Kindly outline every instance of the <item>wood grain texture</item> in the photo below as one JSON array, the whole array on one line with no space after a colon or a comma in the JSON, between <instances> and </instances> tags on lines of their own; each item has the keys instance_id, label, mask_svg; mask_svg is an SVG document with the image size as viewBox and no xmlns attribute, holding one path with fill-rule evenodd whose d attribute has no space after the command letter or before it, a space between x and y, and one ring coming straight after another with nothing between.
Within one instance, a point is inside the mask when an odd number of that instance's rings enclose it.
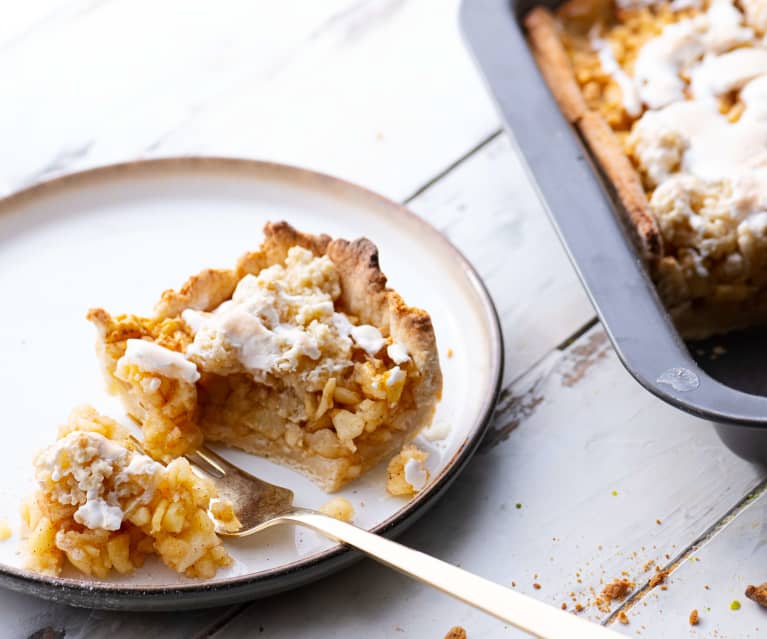
<instances>
[{"instance_id":1,"label":"wood grain texture","mask_svg":"<svg viewBox=\"0 0 767 639\"><path fill-rule=\"evenodd\" d=\"M594 314L546 217L519 155L506 135L494 136L500 125L457 34L456 0L292 0L268 4L233 1L222 3L136 0L53 0L25 4L0 24L0 70L3 74L0 137L13 152L0 157L0 192L55 174L110 161L180 153L230 154L290 162L341 175L403 201L413 195L412 208L443 231L473 262L494 295L504 329L507 363L504 392L483 448L443 501L401 541L554 604L587 603L606 581L625 573L640 588L654 573L643 568L649 560L668 564L704 535L706 543L671 575L668 591L654 590L629 609L630 624L620 631L645 637L685 636L688 611L697 606L702 619L692 636L758 637L767 626L765 614L741 595L747 581L763 582L765 497L760 497L722 529L709 530L763 480L765 472L735 458L718 442L710 425L675 411L641 389L621 367L598 325L564 348L557 347L591 321ZM463 625L472 637L514 636L502 624L367 560L318 584L244 607L162 614L109 613L74 609L0 591L0 637L280 637L442 637L453 625ZM585 616L604 623L612 613L588 606ZM738 614L727 607L735 597L743 604Z\"/></svg>"},{"instance_id":2,"label":"wood grain texture","mask_svg":"<svg viewBox=\"0 0 767 639\"><path fill-rule=\"evenodd\" d=\"M3 621L0 637L11 639L111 639L127 637L139 637L143 639L187 639L205 636L240 608L231 607L209 610L197 610L180 613L122 613L74 608L36 599L23 594L2 590L0 594L0 617Z\"/></svg>"},{"instance_id":3,"label":"wood grain texture","mask_svg":"<svg viewBox=\"0 0 767 639\"><path fill-rule=\"evenodd\" d=\"M318 2L291 0L267 4L238 1L211 4L206 2L109 0L102 3L79 2L80 10L41 24L0 51L0 71L5 79L0 95L5 105L0 121L0 139L15 152L0 162L0 180L13 188L61 172L137 157L182 154L232 155L287 162L337 174L401 200L500 127L498 119L459 38L456 0L333 0Z\"/></svg>"},{"instance_id":4,"label":"wood grain texture","mask_svg":"<svg viewBox=\"0 0 767 639\"><path fill-rule=\"evenodd\" d=\"M492 295L505 331L505 377L506 384L519 376L554 347L591 319L594 312L568 260L511 140L505 134L494 139L409 204L412 209L442 231L469 259L482 276Z\"/></svg>"},{"instance_id":5,"label":"wood grain texture","mask_svg":"<svg viewBox=\"0 0 767 639\"><path fill-rule=\"evenodd\" d=\"M653 560L663 565L687 547L761 481L763 473L723 449L710 425L672 409L645 392L620 365L600 327L596 326L563 351L556 350L506 390L487 443L443 501L425 519L402 537L402 542L501 583L508 584L554 605L583 603L586 617L604 622L611 614L587 603L613 578L624 577L640 586L655 573L644 565ZM313 637L317 627L332 627L340 636L403 637L437 636L458 623L476 637L506 637L502 623L367 561L321 585L270 599L268 606L257 602L214 635L218 639L234 638L258 624L265 628L264 637ZM337 614L341 604L349 613Z\"/></svg>"},{"instance_id":6,"label":"wood grain texture","mask_svg":"<svg viewBox=\"0 0 767 639\"><path fill-rule=\"evenodd\" d=\"M701 541L700 547L687 554L667 579L667 590L655 589L627 604L626 611L630 621L629 626L615 628L633 636L636 630L641 630L643 636L756 639L767 634L767 611L745 597L744 592L748 584L760 585L767 579L767 498L763 487L756 499L747 499L741 510L721 527ZM689 614L694 608L699 611L699 623L694 628L689 625ZM731 609L732 602L739 602L739 610Z\"/></svg>"}]
</instances>

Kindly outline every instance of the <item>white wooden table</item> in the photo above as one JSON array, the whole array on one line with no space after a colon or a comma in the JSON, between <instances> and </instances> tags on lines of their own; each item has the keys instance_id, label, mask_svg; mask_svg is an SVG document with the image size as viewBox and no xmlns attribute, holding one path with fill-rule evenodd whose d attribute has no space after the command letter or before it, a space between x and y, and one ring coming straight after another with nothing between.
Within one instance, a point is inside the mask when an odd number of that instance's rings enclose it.
<instances>
[{"instance_id":1,"label":"white wooden table","mask_svg":"<svg viewBox=\"0 0 767 639\"><path fill-rule=\"evenodd\" d=\"M507 365L502 399L484 447L440 504L401 538L403 542L555 605L582 603L586 617L644 637L760 637L767 633L767 613L743 597L745 584L767 581L766 472L736 458L721 445L709 424L672 410L639 387L617 361L557 240L511 140L505 133L460 39L455 0L233 0L214 3L188 0L39 0L22 3L6 1L0 25L0 183L6 192L62 172L132 158L185 154L235 155L293 163L336 174L406 203L439 228L474 262L494 294L505 332ZM322 583L264 601L181 614L128 614L74 609L0 591L0 637L216 637L404 637L440 639L454 624L464 626L471 638L516 636L499 622L366 560ZM628 600L604 612L589 603L604 583L622 575L638 584ZM643 588L654 573L644 567L649 561L672 568L667 590ZM696 607L701 623L692 629L687 616ZM615 622L619 609L628 613L628 626ZM743 603L739 611L729 609L733 599Z\"/></svg>"}]
</instances>

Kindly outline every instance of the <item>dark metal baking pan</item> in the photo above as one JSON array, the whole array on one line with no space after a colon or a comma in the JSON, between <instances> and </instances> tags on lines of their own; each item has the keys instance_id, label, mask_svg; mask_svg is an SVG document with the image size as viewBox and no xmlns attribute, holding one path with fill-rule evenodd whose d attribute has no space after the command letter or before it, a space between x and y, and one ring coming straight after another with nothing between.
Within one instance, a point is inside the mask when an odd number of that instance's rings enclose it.
<instances>
[{"instance_id":1,"label":"dark metal baking pan","mask_svg":"<svg viewBox=\"0 0 767 639\"><path fill-rule=\"evenodd\" d=\"M574 128L567 122L541 76L524 37L521 18L541 0L463 0L460 17L464 35L489 86L512 137L522 153L567 252L622 363L640 384L663 400L694 415L715 422L720 437L735 453L753 460L767 461L767 376L762 371L767 358L767 338L754 332L725 335L703 343L686 344L679 336L663 306L625 228L618 207Z\"/></svg>"}]
</instances>

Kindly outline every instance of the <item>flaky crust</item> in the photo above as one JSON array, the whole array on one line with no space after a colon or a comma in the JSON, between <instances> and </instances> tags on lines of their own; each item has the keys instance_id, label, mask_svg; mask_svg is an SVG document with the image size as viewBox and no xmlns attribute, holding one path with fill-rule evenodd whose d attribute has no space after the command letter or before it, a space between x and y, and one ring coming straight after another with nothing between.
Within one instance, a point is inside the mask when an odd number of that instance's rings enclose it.
<instances>
[{"instance_id":1,"label":"flaky crust","mask_svg":"<svg viewBox=\"0 0 767 639\"><path fill-rule=\"evenodd\" d=\"M566 118L574 125L588 109L574 75L572 67L558 33L558 25L556 19L548 9L543 7L535 7L527 15L524 21L533 54L545 80Z\"/></svg>"},{"instance_id":2,"label":"flaky crust","mask_svg":"<svg viewBox=\"0 0 767 639\"><path fill-rule=\"evenodd\" d=\"M264 240L259 250L243 255L232 270L208 269L191 277L177 290L165 290L155 307L155 317L141 320L154 327L173 325L184 309L211 311L232 295L238 281L247 274L254 274L271 265L284 262L290 248L299 245L318 256L327 255L334 264L341 283L340 305L363 323L372 324L407 348L418 374L411 386L413 407L398 413L393 420L393 436L385 445L359 444L358 463L364 472L398 450L432 420L442 389L442 378L435 336L430 317L425 311L407 306L399 294L387 286L387 279L380 269L377 247L367 239L350 241L302 233L285 222L267 223L264 229ZM304 456L289 448L276 446L258 433L238 434L235 442L232 434L214 424L201 424L207 439L229 443L287 465L307 475L328 491L336 490L349 480L344 479L350 463L346 458L332 459ZM135 330L123 331L120 321L102 309L92 309L87 316L98 328L97 347L109 382L122 398L129 411L143 422L147 415L145 404L146 391L140 391L114 377L115 364L124 352L126 339L151 335L151 331L137 335ZM179 415L181 430L197 416L187 409Z\"/></svg>"},{"instance_id":3,"label":"flaky crust","mask_svg":"<svg viewBox=\"0 0 767 639\"><path fill-rule=\"evenodd\" d=\"M760 291L752 297L746 300L738 302L710 302L706 300L699 300L685 303L669 309L670 314L679 333L687 340L703 340L715 335L767 324L767 291Z\"/></svg>"},{"instance_id":4,"label":"flaky crust","mask_svg":"<svg viewBox=\"0 0 767 639\"><path fill-rule=\"evenodd\" d=\"M645 260L652 263L663 256L662 240L657 222L648 205L640 176L623 150L619 140L601 114L587 108L572 67L559 34L560 26L555 16L547 8L535 7L527 16L524 21L534 56L543 76L566 118L578 129L601 168L610 181L618 198L625 209L625 216L630 224ZM602 9L601 3L590 0L572 0L560 9L583 19Z\"/></svg>"},{"instance_id":5,"label":"flaky crust","mask_svg":"<svg viewBox=\"0 0 767 639\"><path fill-rule=\"evenodd\" d=\"M594 111L586 111L577 123L577 127L589 145L601 168L609 179L617 195L624 207L629 221L646 259L653 262L663 256L661 235L657 222L648 205L640 176L623 150L618 139L602 115Z\"/></svg>"}]
</instances>

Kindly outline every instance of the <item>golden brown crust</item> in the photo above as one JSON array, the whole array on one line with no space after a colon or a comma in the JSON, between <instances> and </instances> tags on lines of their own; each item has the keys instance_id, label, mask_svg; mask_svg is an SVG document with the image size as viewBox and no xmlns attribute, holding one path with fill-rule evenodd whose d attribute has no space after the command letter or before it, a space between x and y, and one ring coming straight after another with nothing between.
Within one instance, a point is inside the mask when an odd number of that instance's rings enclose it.
<instances>
[{"instance_id":1,"label":"golden brown crust","mask_svg":"<svg viewBox=\"0 0 767 639\"><path fill-rule=\"evenodd\" d=\"M245 274L256 273L268 265L283 262L287 255L288 248L298 245L318 255L322 255L331 238L326 235L315 236L301 233L284 221L275 223L267 223L264 230L265 239L259 251L248 253L241 257L235 269L207 269L189 278L178 291L170 289L162 293L161 298L155 306L155 313L158 318L177 316L182 311L189 308L197 310L208 311L216 307L231 296L237 283Z\"/></svg>"},{"instance_id":2,"label":"golden brown crust","mask_svg":"<svg viewBox=\"0 0 767 639\"><path fill-rule=\"evenodd\" d=\"M338 239L328 245L327 254L337 267L342 286L341 304L362 321L377 326L388 326L390 335L395 341L404 345L410 354L421 376L415 392L415 402L419 410L413 417L414 423L429 423L437 403L428 399L441 396L442 378L434 332L430 316L423 310L408 306L397 292L386 287L387 279L380 269L377 246L365 238L350 242Z\"/></svg>"},{"instance_id":3,"label":"golden brown crust","mask_svg":"<svg viewBox=\"0 0 767 639\"><path fill-rule=\"evenodd\" d=\"M557 8L557 17L564 21L568 26L576 29L582 33L587 33L591 28L595 22L600 21L604 23L608 23L612 17L613 11L613 4L612 0L568 0Z\"/></svg>"},{"instance_id":4,"label":"golden brown crust","mask_svg":"<svg viewBox=\"0 0 767 639\"><path fill-rule=\"evenodd\" d=\"M593 111L586 111L576 125L587 142L602 169L611 182L625 210L635 232L646 259L651 260L659 259L663 253L661 236L656 219L651 213L641 181L640 176L625 153L617 137L600 113Z\"/></svg>"},{"instance_id":5,"label":"golden brown crust","mask_svg":"<svg viewBox=\"0 0 767 639\"><path fill-rule=\"evenodd\" d=\"M547 83L566 118L577 127L596 159L599 165L611 182L617 195L624 207L645 259L653 261L661 257L663 253L661 235L656 221L649 208L640 176L625 153L618 139L601 114L587 107L559 33L560 29L557 19L547 8L536 7L525 17L525 23L536 60ZM600 0L571 0L559 9L575 22L580 21L587 25L597 15L605 11L605 3Z\"/></svg>"},{"instance_id":6,"label":"golden brown crust","mask_svg":"<svg viewBox=\"0 0 767 639\"><path fill-rule=\"evenodd\" d=\"M265 255L267 264L283 263L286 258L288 250L294 246L300 246L319 256L325 253L332 238L325 234L313 235L301 232L297 230L285 221L267 223L264 228L264 241L260 251Z\"/></svg>"},{"instance_id":7,"label":"golden brown crust","mask_svg":"<svg viewBox=\"0 0 767 639\"><path fill-rule=\"evenodd\" d=\"M524 22L535 59L548 86L569 122L574 123L588 110L579 86L575 78L571 64L559 35L558 25L555 16L545 7L535 7L526 17Z\"/></svg>"},{"instance_id":8,"label":"golden brown crust","mask_svg":"<svg viewBox=\"0 0 767 639\"><path fill-rule=\"evenodd\" d=\"M745 591L745 596L763 607L767 608L767 583L762 583L760 586L748 585Z\"/></svg>"},{"instance_id":9,"label":"golden brown crust","mask_svg":"<svg viewBox=\"0 0 767 639\"><path fill-rule=\"evenodd\" d=\"M685 340L703 340L715 335L767 324L767 292L760 292L751 298L740 302L730 302L699 300L684 303L668 309L677 330Z\"/></svg>"},{"instance_id":10,"label":"golden brown crust","mask_svg":"<svg viewBox=\"0 0 767 639\"><path fill-rule=\"evenodd\" d=\"M189 308L206 311L214 308L232 295L237 281L235 274L232 270L222 269L207 269L188 279L178 291L170 289L163 292L154 309L156 317L161 318L178 316L182 310Z\"/></svg>"},{"instance_id":11,"label":"golden brown crust","mask_svg":"<svg viewBox=\"0 0 767 639\"><path fill-rule=\"evenodd\" d=\"M448 632L443 639L467 639L467 632L463 627L459 626L453 626Z\"/></svg>"}]
</instances>

